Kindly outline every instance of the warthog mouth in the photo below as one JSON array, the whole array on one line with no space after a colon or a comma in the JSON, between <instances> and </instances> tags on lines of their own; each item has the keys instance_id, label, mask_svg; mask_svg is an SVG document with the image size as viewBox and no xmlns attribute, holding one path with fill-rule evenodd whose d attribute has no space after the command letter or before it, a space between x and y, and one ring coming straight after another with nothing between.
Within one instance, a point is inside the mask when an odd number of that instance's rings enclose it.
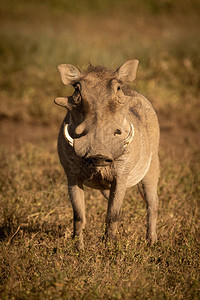
<instances>
[{"instance_id":1,"label":"warthog mouth","mask_svg":"<svg viewBox=\"0 0 200 300\"><path fill-rule=\"evenodd\" d=\"M131 122L130 124L130 130L128 135L124 141L124 148L128 146L131 142L133 139L135 133L134 130L134 126ZM74 140L70 135L68 129L69 124L65 124L64 127L64 134L65 138L71 147L75 146L74 145Z\"/></svg>"}]
</instances>

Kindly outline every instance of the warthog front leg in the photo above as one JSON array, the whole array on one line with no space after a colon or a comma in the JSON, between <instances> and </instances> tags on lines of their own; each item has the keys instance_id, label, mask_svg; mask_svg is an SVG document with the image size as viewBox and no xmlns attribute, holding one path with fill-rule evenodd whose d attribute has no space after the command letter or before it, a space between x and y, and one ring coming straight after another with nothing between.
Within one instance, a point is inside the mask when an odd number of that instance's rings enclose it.
<instances>
[{"instance_id":1,"label":"warthog front leg","mask_svg":"<svg viewBox=\"0 0 200 300\"><path fill-rule=\"evenodd\" d=\"M157 187L159 175L159 162L158 157L155 157L152 161L151 165L148 172L147 173L142 181L144 195L147 205L147 239L150 245L152 246L157 240L156 227L158 212L158 203L159 201L157 193Z\"/></svg>"},{"instance_id":2,"label":"warthog front leg","mask_svg":"<svg viewBox=\"0 0 200 300\"><path fill-rule=\"evenodd\" d=\"M106 219L106 230L105 235L106 239L109 238L114 238L116 234L118 221L119 219L120 211L125 194L126 190L126 183L119 180L114 180L111 187L110 194L108 202L107 216Z\"/></svg>"},{"instance_id":3,"label":"warthog front leg","mask_svg":"<svg viewBox=\"0 0 200 300\"><path fill-rule=\"evenodd\" d=\"M68 190L70 199L72 204L73 210L73 238L77 238L76 246L78 250L83 250L84 248L83 236L82 231L85 227L86 220L85 219L85 207L84 194L83 187L82 183L77 180L69 179L68 180Z\"/></svg>"}]
</instances>

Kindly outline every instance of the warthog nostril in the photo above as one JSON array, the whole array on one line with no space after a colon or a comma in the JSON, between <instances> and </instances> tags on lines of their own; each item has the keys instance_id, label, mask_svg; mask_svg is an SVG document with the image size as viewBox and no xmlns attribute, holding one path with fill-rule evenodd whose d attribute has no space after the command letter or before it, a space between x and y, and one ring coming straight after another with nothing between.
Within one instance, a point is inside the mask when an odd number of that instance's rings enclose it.
<instances>
[{"instance_id":1,"label":"warthog nostril","mask_svg":"<svg viewBox=\"0 0 200 300\"><path fill-rule=\"evenodd\" d=\"M102 155L95 155L97 156L92 156L85 158L84 159L87 164L92 164L98 166L102 166L111 164L113 162L112 158L107 157Z\"/></svg>"},{"instance_id":2,"label":"warthog nostril","mask_svg":"<svg viewBox=\"0 0 200 300\"><path fill-rule=\"evenodd\" d=\"M93 164L93 159L92 158L88 158L84 160L86 161L85 162L88 164Z\"/></svg>"},{"instance_id":3,"label":"warthog nostril","mask_svg":"<svg viewBox=\"0 0 200 300\"><path fill-rule=\"evenodd\" d=\"M113 161L112 159L105 159L105 162L110 163L114 162Z\"/></svg>"}]
</instances>

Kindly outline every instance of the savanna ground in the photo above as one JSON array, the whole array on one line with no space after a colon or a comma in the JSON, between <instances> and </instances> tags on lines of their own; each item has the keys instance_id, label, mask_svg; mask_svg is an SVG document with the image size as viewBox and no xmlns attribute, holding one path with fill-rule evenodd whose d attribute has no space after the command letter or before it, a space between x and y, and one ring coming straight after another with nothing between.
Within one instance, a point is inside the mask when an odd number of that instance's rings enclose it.
<instances>
[{"instance_id":1,"label":"savanna ground","mask_svg":"<svg viewBox=\"0 0 200 300\"><path fill-rule=\"evenodd\" d=\"M0 9L0 157L0 299L199 299L199 226L198 228L200 186L199 182L200 142L199 130L200 126L200 18L200 8L199 1L192 0L180 1L165 0L161 1L118 1L69 1L55 0L43 1L1 1ZM64 173L59 163L56 148L58 130L65 113L64 109L54 106L53 101L55 97L69 94L71 90L62 85L56 66L61 63L71 63L83 68L89 62L115 68L132 57L140 60L137 78L133 87L151 100L157 111L161 127L160 157L161 165L161 173L159 185L159 196L160 200L158 224L158 242L150 249L145 242L146 218L146 207L136 188L129 189L124 200L119 227L117 245L106 248L101 240L104 230L105 215L107 203L98 191L86 189L86 201L87 225L84 233L86 248L84 252L79 253L75 248L72 239L72 210L68 197Z\"/></svg>"}]
</instances>

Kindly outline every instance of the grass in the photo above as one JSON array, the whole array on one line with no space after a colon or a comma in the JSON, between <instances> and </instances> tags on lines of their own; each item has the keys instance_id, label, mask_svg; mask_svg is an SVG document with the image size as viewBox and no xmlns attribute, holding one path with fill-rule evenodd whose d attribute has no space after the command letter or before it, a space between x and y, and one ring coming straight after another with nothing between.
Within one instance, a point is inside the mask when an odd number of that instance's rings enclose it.
<instances>
[{"instance_id":1,"label":"grass","mask_svg":"<svg viewBox=\"0 0 200 300\"><path fill-rule=\"evenodd\" d=\"M1 169L2 177L1 188L4 195L2 199L1 246L1 285L3 299L20 298L27 299L60 298L111 299L148 298L175 298L198 299L198 283L199 246L197 240L198 226L197 228L198 212L199 178L193 176L198 173L195 164L188 160L186 164L179 161L172 163L163 150L161 159L163 168L160 185L160 203L158 229L159 235L159 242L152 248L148 248L145 239L145 230L146 216L145 205L136 190L129 190L125 199L120 221L117 246L106 249L101 240L105 215L106 202L99 193L91 190L86 190L87 207L87 227L84 234L87 247L83 253L77 252L71 239L72 221L72 210L67 195L65 181L55 151L48 145L49 153L44 145L34 146L30 144L14 155L2 150L1 157Z\"/></svg>"},{"instance_id":2,"label":"grass","mask_svg":"<svg viewBox=\"0 0 200 300\"><path fill-rule=\"evenodd\" d=\"M198 1L147 1L124 1L124 6L117 0L114 6L112 1L94 1L92 6L85 0L78 6L68 1L32 1L26 2L21 0L12 2L2 1L0 12L1 17L0 36L0 59L1 63L0 76L0 140L0 289L0 299L7 299L199 299L199 206L200 182L199 173L200 79L199 72L200 56L199 52L200 44L198 10ZM60 63L72 63L79 67L85 67L89 61L95 64L104 64L115 69L126 60L137 57L140 61L137 79L133 86L151 100L157 110L161 128L161 142L160 149L161 171L159 190L160 203L158 225L158 243L152 248L148 247L145 240L146 208L136 188L127 190L120 218L117 244L106 248L101 239L104 231L105 214L107 203L98 191L85 188L87 224L84 234L86 247L85 252L77 253L72 240L72 210L68 197L65 177L56 153L56 142L59 126L65 113L62 109L54 106L53 101L55 97L69 94L70 90L62 85L56 66Z\"/></svg>"}]
</instances>

